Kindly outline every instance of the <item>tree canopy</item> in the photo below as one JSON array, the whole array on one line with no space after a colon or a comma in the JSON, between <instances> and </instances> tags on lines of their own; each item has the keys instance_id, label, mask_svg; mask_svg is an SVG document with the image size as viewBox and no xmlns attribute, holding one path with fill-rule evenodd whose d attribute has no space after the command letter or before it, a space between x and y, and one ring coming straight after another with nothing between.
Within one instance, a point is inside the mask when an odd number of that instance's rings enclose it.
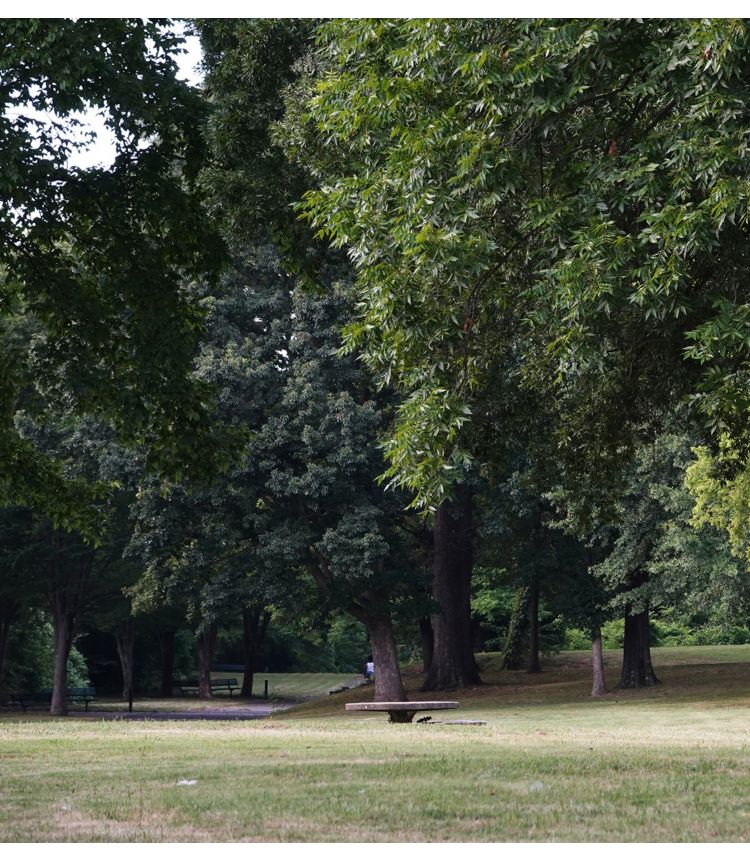
<instances>
[{"instance_id":1,"label":"tree canopy","mask_svg":"<svg viewBox=\"0 0 750 860\"><path fill-rule=\"evenodd\" d=\"M179 79L174 55L181 43L170 21L154 19L5 19L0 26L3 110L0 117L0 334L3 361L0 388L0 490L6 501L35 505L61 522L71 520L77 502L55 462L37 452L14 425L13 416L19 406L42 417L55 399L77 413L97 415L107 420L123 439L148 446L151 461L173 471L198 468L208 458L209 427L206 390L188 379L202 315L183 288L186 278L211 276L221 266L223 245L207 219L194 188L195 173L203 161L202 121L206 107L198 92ZM115 139L115 163L86 169L73 166L70 156L88 142L80 115L87 110L99 111Z\"/></svg>"},{"instance_id":2,"label":"tree canopy","mask_svg":"<svg viewBox=\"0 0 750 860\"><path fill-rule=\"evenodd\" d=\"M348 253L357 272L358 319L346 328L347 341L386 382L391 381L407 394L389 449L392 476L415 492L419 504L433 505L473 451L465 429L488 390L500 399L495 358L510 337L519 341L524 374L545 366L545 377L558 385L578 383L588 370L615 367L614 384L596 389L600 409L606 410L629 393L694 397L713 422L744 426L747 375L746 270L748 176L747 143L748 27L744 21L714 20L573 20L340 20L321 26L307 101L292 100L278 136L316 177L302 208L312 225Z\"/></svg>"}]
</instances>

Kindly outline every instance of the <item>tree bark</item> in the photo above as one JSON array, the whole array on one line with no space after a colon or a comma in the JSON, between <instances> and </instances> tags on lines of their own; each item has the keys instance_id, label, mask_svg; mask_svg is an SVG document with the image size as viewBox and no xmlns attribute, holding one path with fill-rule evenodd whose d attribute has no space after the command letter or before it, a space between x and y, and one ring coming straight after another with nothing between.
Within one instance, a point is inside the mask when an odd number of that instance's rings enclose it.
<instances>
[{"instance_id":1,"label":"tree bark","mask_svg":"<svg viewBox=\"0 0 750 860\"><path fill-rule=\"evenodd\" d=\"M528 609L530 594L528 587L522 587L517 593L516 601L509 625L503 652L501 670L516 670L522 668L522 659L524 638L528 621Z\"/></svg>"},{"instance_id":2,"label":"tree bark","mask_svg":"<svg viewBox=\"0 0 750 860\"><path fill-rule=\"evenodd\" d=\"M423 673L427 674L430 669L433 655L434 645L433 631L431 621L429 617L424 617L419 619L419 629L421 642L423 665Z\"/></svg>"},{"instance_id":3,"label":"tree bark","mask_svg":"<svg viewBox=\"0 0 750 860\"><path fill-rule=\"evenodd\" d=\"M216 643L218 628L216 623L212 623L200 633L196 636L196 641L198 657L198 669L199 675L198 679L199 695L199 699L207 699L211 698L212 694L210 682L211 680L210 670L213 659Z\"/></svg>"},{"instance_id":4,"label":"tree bark","mask_svg":"<svg viewBox=\"0 0 750 860\"><path fill-rule=\"evenodd\" d=\"M115 636L118 654L120 660L122 677L122 701L129 701L133 687L135 631L133 618L131 617L118 626L115 632Z\"/></svg>"},{"instance_id":5,"label":"tree bark","mask_svg":"<svg viewBox=\"0 0 750 860\"><path fill-rule=\"evenodd\" d=\"M258 607L253 607L243 609L243 636L244 668L243 681L240 696L248 698L252 696L255 663L257 654L264 638L271 615L265 609Z\"/></svg>"},{"instance_id":6,"label":"tree bark","mask_svg":"<svg viewBox=\"0 0 750 860\"><path fill-rule=\"evenodd\" d=\"M5 676L9 637L11 626L14 617L10 614L2 614L0 617L0 687L1 689Z\"/></svg>"},{"instance_id":7,"label":"tree bark","mask_svg":"<svg viewBox=\"0 0 750 860\"><path fill-rule=\"evenodd\" d=\"M626 610L622 668L619 688L624 689L652 686L660 683L653 670L650 651L649 612L648 607L638 613L631 613L629 606Z\"/></svg>"},{"instance_id":8,"label":"tree bark","mask_svg":"<svg viewBox=\"0 0 750 860\"><path fill-rule=\"evenodd\" d=\"M541 669L539 653L539 583L535 576L529 588L528 614L529 634L529 650L527 666L527 673L541 673Z\"/></svg>"},{"instance_id":9,"label":"tree bark","mask_svg":"<svg viewBox=\"0 0 750 860\"><path fill-rule=\"evenodd\" d=\"M592 671L593 679L591 697L599 697L606 694L606 687L604 669L601 630L597 624L592 630Z\"/></svg>"},{"instance_id":10,"label":"tree bark","mask_svg":"<svg viewBox=\"0 0 750 860\"><path fill-rule=\"evenodd\" d=\"M175 631L171 630L162 630L159 634L160 654L161 658L160 687L160 696L164 698L172 698L174 690L174 653Z\"/></svg>"},{"instance_id":11,"label":"tree bark","mask_svg":"<svg viewBox=\"0 0 750 860\"><path fill-rule=\"evenodd\" d=\"M53 631L54 642L53 649L53 685L50 709L50 714L56 716L62 716L67 714L67 692L68 660L73 640L73 619L63 606L63 601L56 596L52 601Z\"/></svg>"},{"instance_id":12,"label":"tree bark","mask_svg":"<svg viewBox=\"0 0 750 860\"><path fill-rule=\"evenodd\" d=\"M365 622L369 633L375 671L375 701L406 701L406 696L403 688L391 618L382 614L381 616L367 616Z\"/></svg>"},{"instance_id":13,"label":"tree bark","mask_svg":"<svg viewBox=\"0 0 750 860\"><path fill-rule=\"evenodd\" d=\"M393 628L387 596L376 591L366 591L350 601L347 611L367 628L369 634L375 672L375 701L405 701L406 697L403 689ZM310 572L323 594L329 594L333 580L326 559L319 553L315 553L315 563L309 565Z\"/></svg>"},{"instance_id":14,"label":"tree bark","mask_svg":"<svg viewBox=\"0 0 750 860\"><path fill-rule=\"evenodd\" d=\"M442 611L432 617L434 640L432 657L428 674L422 687L423 691L450 689L482 684L473 653L470 603L473 566L472 511L471 490L463 485L458 492L458 499L455 503L445 500L437 510L433 531L433 598Z\"/></svg>"}]
</instances>

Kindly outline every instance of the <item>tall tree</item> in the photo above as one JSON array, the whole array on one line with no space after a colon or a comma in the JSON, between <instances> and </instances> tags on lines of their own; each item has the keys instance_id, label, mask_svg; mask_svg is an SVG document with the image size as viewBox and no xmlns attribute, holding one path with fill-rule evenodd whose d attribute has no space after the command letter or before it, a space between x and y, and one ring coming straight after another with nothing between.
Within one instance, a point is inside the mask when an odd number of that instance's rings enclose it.
<instances>
[{"instance_id":1,"label":"tall tree","mask_svg":"<svg viewBox=\"0 0 750 860\"><path fill-rule=\"evenodd\" d=\"M67 484L61 465L34 447L14 426L13 416L23 397L23 408L43 422L50 402L64 398L72 411L105 417L124 440L146 442L150 449L149 462L171 470L210 468L213 450L206 391L188 379L201 316L182 287L185 276L212 276L222 258L222 245L205 216L194 188L195 173L203 161L202 125L206 110L199 93L178 78L174 54L183 42L166 19L72 19L5 19L0 25L3 109L0 116L0 338L3 352L0 397L0 494L7 502L31 506L60 523L80 525L79 497ZM73 166L70 156L89 142L75 114L88 110L98 110L114 139L114 164L84 169ZM27 396L35 388L46 397Z\"/></svg>"},{"instance_id":2,"label":"tall tree","mask_svg":"<svg viewBox=\"0 0 750 860\"><path fill-rule=\"evenodd\" d=\"M747 367L747 160L744 156L750 37L745 21L435 20L339 20L323 25L304 102L293 101L277 136L316 176L303 206L311 225L348 253L356 269L358 319L348 328L347 343L363 351L368 364L407 395L388 445L391 477L416 492L418 504L437 505L451 482L460 482L466 458L476 454L469 424L482 420L484 400L502 399L496 358L508 340L522 336L516 356L526 372L540 362L563 384L614 366L618 385L594 386L605 415L616 416L615 404L662 401L690 394L717 420L736 414L735 433L743 432ZM582 425L592 398L570 401ZM634 426L645 421L645 409L631 418ZM624 419L610 421L616 438Z\"/></svg>"}]
</instances>

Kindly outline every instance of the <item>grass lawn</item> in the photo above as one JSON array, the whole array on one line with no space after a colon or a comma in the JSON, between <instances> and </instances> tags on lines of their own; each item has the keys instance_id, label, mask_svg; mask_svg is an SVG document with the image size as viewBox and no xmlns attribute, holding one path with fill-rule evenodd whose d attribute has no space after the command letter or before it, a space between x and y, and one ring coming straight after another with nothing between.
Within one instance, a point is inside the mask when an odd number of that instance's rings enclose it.
<instances>
[{"instance_id":1,"label":"grass lawn","mask_svg":"<svg viewBox=\"0 0 750 860\"><path fill-rule=\"evenodd\" d=\"M334 673L257 673L254 675L253 690L254 697L262 697L264 689L264 682L268 680L270 698L289 699L302 699L325 695L331 690L347 684L355 677L353 673L344 674ZM235 678L241 687L242 681L241 674L230 672L212 672L212 679Z\"/></svg>"},{"instance_id":2,"label":"grass lawn","mask_svg":"<svg viewBox=\"0 0 750 860\"><path fill-rule=\"evenodd\" d=\"M267 678L269 685L269 703L293 700L303 700L327 695L329 691L348 684L355 677L351 674L325 673L257 673L254 678L254 691L253 702L263 701L264 682ZM200 700L196 695L180 696L179 693L171 699L155 698L136 698L133 709L138 712L148 711L171 712L208 710L218 708L245 708L249 701L238 696L242 681L241 674L230 672L211 672L213 679L235 678L239 686L237 692L231 695L224 691L218 692L209 700ZM127 703L117 699L99 698L89 706L92 711L126 711L128 707ZM83 706L74 706L76 712L83 712Z\"/></svg>"},{"instance_id":3,"label":"grass lawn","mask_svg":"<svg viewBox=\"0 0 750 860\"><path fill-rule=\"evenodd\" d=\"M17 716L0 720L0 841L241 841L746 841L750 836L750 646L654 650L654 663L664 684L654 690L612 693L599 702L590 700L586 655L569 652L547 662L544 674L498 673L493 655L481 657L486 686L446 697L461 700L461 709L450 716L488 720L486 726L388 725L385 715L344 714L342 703L372 697L371 687L311 702L269 720L247 723L129 723ZM617 655L609 655L612 685L616 677ZM406 678L415 699L418 676Z\"/></svg>"}]
</instances>

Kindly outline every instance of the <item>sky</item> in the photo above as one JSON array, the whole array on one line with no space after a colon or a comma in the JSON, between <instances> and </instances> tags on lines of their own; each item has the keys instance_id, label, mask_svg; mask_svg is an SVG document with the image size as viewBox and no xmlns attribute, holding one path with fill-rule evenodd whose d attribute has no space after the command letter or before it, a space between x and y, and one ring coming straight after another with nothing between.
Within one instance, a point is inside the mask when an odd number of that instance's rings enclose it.
<instances>
[{"instance_id":1,"label":"sky","mask_svg":"<svg viewBox=\"0 0 750 860\"><path fill-rule=\"evenodd\" d=\"M97 112L91 111L77 116L83 123L81 134L92 132L96 133L96 139L88 147L77 150L73 153L68 161L69 165L81 168L85 168L97 166L107 166L113 163L115 156L114 138L111 132L105 127L103 117ZM195 85L201 83L201 76L196 69L201 59L201 51L199 39L195 36L188 36L183 46L185 53L180 54L176 58L180 70L178 77ZM44 116L37 112L36 116Z\"/></svg>"}]
</instances>

